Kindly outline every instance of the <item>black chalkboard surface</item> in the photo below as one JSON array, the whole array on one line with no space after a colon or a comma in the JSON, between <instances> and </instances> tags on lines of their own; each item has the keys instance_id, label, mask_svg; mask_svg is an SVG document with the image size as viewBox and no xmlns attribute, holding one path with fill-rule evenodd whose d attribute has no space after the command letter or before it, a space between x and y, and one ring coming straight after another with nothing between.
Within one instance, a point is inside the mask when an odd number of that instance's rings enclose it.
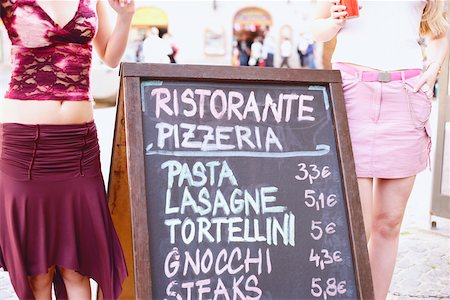
<instances>
[{"instance_id":1,"label":"black chalkboard surface","mask_svg":"<svg viewBox=\"0 0 450 300\"><path fill-rule=\"evenodd\" d=\"M122 86L124 91L130 195L132 217L136 298L172 299L371 299L373 295L362 220L338 72L221 67L125 64L122 68Z\"/></svg>"}]
</instances>

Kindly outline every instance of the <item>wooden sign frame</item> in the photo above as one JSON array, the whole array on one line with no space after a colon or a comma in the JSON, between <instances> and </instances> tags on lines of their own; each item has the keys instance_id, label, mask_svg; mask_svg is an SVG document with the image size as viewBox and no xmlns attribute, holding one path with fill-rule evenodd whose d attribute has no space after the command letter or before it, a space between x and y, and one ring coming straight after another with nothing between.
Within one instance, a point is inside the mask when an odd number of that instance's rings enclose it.
<instances>
[{"instance_id":1,"label":"wooden sign frame","mask_svg":"<svg viewBox=\"0 0 450 300\"><path fill-rule=\"evenodd\" d=\"M312 84L327 85L330 94L338 160L342 178L342 189L345 200L350 244L352 254L358 299L373 299L373 289L362 214L358 190L345 107L343 97L341 77L339 71L265 68L211 66L122 63L120 72L121 80L117 110L110 177L108 190L109 204L114 223L124 250L130 275L124 285L122 299L152 299L151 272L149 247L150 243L148 228L144 162L144 153L140 80L160 80L208 82L237 82L249 84Z\"/></svg>"}]
</instances>

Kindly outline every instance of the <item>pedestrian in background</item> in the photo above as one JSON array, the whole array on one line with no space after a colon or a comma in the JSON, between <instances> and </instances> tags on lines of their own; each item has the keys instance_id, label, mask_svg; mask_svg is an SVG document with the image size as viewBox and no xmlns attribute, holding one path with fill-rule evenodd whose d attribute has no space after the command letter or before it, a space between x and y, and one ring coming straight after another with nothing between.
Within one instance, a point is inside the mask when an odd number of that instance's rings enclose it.
<instances>
[{"instance_id":1,"label":"pedestrian in background","mask_svg":"<svg viewBox=\"0 0 450 300\"><path fill-rule=\"evenodd\" d=\"M281 61L280 68L281 68L285 67L290 68L289 61L289 59L292 53L292 44L291 40L287 37L284 37L282 42L280 46L280 51Z\"/></svg>"},{"instance_id":2,"label":"pedestrian in background","mask_svg":"<svg viewBox=\"0 0 450 300\"><path fill-rule=\"evenodd\" d=\"M249 37L247 33L243 31L243 34L242 32L238 41L237 48L239 52L239 65L242 66L249 66L249 61L251 53L251 42Z\"/></svg>"},{"instance_id":3,"label":"pedestrian in background","mask_svg":"<svg viewBox=\"0 0 450 300\"><path fill-rule=\"evenodd\" d=\"M143 46L146 36L146 34L142 34L142 36L138 39L137 43L136 54L136 62L143 62L144 60Z\"/></svg>"},{"instance_id":4,"label":"pedestrian in background","mask_svg":"<svg viewBox=\"0 0 450 300\"><path fill-rule=\"evenodd\" d=\"M376 299L386 299L391 281L397 254L400 228L408 199L412 189L416 174L425 169L429 163L431 141L428 121L431 109L432 90L442 64L448 54L447 23L444 8L444 0L416 0L414 1L364 1L359 17L347 20L346 8L337 1L323 1L318 4L317 16L312 25L312 31L316 41L327 41L337 35L337 44L332 59L333 67L341 71L343 80L343 87L363 213L375 294ZM427 35L429 39L426 68L422 72L422 57L421 48L418 42L420 35Z\"/></svg>"},{"instance_id":5,"label":"pedestrian in background","mask_svg":"<svg viewBox=\"0 0 450 300\"><path fill-rule=\"evenodd\" d=\"M265 67L274 67L274 58L276 45L275 40L269 29L264 32L263 49L263 57L265 60Z\"/></svg>"},{"instance_id":6,"label":"pedestrian in background","mask_svg":"<svg viewBox=\"0 0 450 300\"><path fill-rule=\"evenodd\" d=\"M176 63L176 56L178 52L178 48L172 35L168 32L167 32L163 35L162 39L166 41L169 45L172 51L172 53L168 55L171 63Z\"/></svg>"},{"instance_id":7,"label":"pedestrian in background","mask_svg":"<svg viewBox=\"0 0 450 300\"><path fill-rule=\"evenodd\" d=\"M124 256L110 217L100 163L100 155L95 123L93 119L93 99L90 91L89 74L94 46L99 56L110 67L117 67L125 50L134 9L134 0L109 0L109 4L118 15L114 29L109 26L107 7L108 2L87 0L71 1L28 1L0 0L0 17L7 30L11 41L12 73L9 88L0 104L0 267L8 271L15 291L20 299L52 299L52 280L56 297L67 299L91 299L90 278L95 279L105 299L117 299L121 293L122 283L127 275Z\"/></svg>"},{"instance_id":8,"label":"pedestrian in background","mask_svg":"<svg viewBox=\"0 0 450 300\"><path fill-rule=\"evenodd\" d=\"M262 37L258 36L257 36L253 42L250 49L251 49L251 52L249 60L249 66L260 66L261 64L260 60L263 60L263 50Z\"/></svg>"},{"instance_id":9,"label":"pedestrian in background","mask_svg":"<svg viewBox=\"0 0 450 300\"><path fill-rule=\"evenodd\" d=\"M147 35L144 41L142 46L143 62L148 63L170 63L170 58L169 56L173 54L172 48L167 40L163 39L159 36L159 29L153 26L147 33Z\"/></svg>"},{"instance_id":10,"label":"pedestrian in background","mask_svg":"<svg viewBox=\"0 0 450 300\"><path fill-rule=\"evenodd\" d=\"M297 50L299 57L300 63L300 67L304 68L315 69L316 67L314 59L314 51L315 47L314 42L309 34L302 33L300 35Z\"/></svg>"}]
</instances>

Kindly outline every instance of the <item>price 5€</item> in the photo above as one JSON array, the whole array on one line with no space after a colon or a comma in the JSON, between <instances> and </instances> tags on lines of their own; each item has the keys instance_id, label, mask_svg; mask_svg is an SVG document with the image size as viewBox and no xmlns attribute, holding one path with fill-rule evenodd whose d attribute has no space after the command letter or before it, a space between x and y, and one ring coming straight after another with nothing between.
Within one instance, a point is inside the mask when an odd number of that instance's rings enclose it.
<instances>
[{"instance_id":1,"label":"price 5\u20ac","mask_svg":"<svg viewBox=\"0 0 450 300\"><path fill-rule=\"evenodd\" d=\"M330 222L329 224L325 226L325 229L323 229L322 221L316 221L312 220L311 226L311 230L310 234L313 239L316 240L320 240L325 232L325 234L330 235L334 234L336 231L336 226L337 226L334 222Z\"/></svg>"}]
</instances>

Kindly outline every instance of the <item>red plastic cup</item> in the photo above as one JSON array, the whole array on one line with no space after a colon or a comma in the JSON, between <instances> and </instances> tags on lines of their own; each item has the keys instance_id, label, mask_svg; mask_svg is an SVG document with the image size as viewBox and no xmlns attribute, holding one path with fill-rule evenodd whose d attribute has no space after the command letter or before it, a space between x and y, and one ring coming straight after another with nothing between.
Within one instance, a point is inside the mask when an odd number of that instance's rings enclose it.
<instances>
[{"instance_id":1,"label":"red plastic cup","mask_svg":"<svg viewBox=\"0 0 450 300\"><path fill-rule=\"evenodd\" d=\"M340 4L346 6L347 16L345 17L349 18L358 17L359 15L359 8L358 1L356 0L340 0Z\"/></svg>"}]
</instances>

